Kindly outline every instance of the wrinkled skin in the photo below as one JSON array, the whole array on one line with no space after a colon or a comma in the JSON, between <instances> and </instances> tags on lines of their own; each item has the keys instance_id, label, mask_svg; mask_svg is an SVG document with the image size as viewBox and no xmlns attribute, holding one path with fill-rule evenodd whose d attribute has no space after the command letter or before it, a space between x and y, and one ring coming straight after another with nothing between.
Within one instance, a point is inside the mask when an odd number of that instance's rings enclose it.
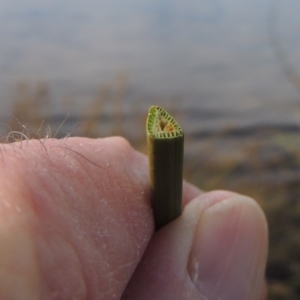
<instances>
[{"instance_id":1,"label":"wrinkled skin","mask_svg":"<svg viewBox=\"0 0 300 300\"><path fill-rule=\"evenodd\" d=\"M49 139L42 141L34 140L11 144L1 144L0 152L0 298L5 300L96 299L150 300L155 299L225 299L265 299L266 292L264 277L267 252L267 227L264 215L254 200L231 192L219 191L204 193L192 185L184 183L183 195L184 209L182 216L155 233L152 214L147 159L144 155L137 152L122 138L91 139L83 138L70 138L62 140Z\"/></svg>"}]
</instances>

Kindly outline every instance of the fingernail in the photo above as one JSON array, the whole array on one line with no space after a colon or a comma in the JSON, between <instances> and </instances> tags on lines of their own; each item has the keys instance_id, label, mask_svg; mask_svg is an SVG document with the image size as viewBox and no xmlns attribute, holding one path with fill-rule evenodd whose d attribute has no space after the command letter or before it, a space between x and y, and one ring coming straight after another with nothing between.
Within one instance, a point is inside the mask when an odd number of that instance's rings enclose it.
<instances>
[{"instance_id":1,"label":"fingernail","mask_svg":"<svg viewBox=\"0 0 300 300\"><path fill-rule=\"evenodd\" d=\"M267 250L267 230L265 218L260 208L254 201L249 198L237 195L221 201L206 209L201 216L197 226L188 265L188 271L191 279L200 293L209 299L259 299L259 294L262 290Z\"/></svg>"}]
</instances>

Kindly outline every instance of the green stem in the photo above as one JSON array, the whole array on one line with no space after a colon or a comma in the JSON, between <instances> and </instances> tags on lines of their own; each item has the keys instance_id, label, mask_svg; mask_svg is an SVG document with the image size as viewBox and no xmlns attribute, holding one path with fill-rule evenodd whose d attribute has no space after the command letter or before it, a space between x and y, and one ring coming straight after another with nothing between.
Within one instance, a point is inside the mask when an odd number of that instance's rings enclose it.
<instances>
[{"instance_id":1,"label":"green stem","mask_svg":"<svg viewBox=\"0 0 300 300\"><path fill-rule=\"evenodd\" d=\"M150 181L152 192L152 203L154 218L156 229L159 229L176 218L181 215L182 189L183 152L184 135L183 131L177 122L164 110L157 106L151 106L149 110L146 127L147 135L149 162Z\"/></svg>"}]
</instances>

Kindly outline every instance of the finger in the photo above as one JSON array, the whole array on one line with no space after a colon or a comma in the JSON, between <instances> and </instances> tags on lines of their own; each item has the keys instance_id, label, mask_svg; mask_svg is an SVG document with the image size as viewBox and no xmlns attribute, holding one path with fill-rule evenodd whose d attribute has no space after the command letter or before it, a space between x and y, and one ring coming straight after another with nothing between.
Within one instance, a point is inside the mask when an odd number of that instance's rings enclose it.
<instances>
[{"instance_id":1,"label":"finger","mask_svg":"<svg viewBox=\"0 0 300 300\"><path fill-rule=\"evenodd\" d=\"M183 181L183 194L182 203L183 207L186 205L193 199L199 195L203 193L199 188L185 181Z\"/></svg>"},{"instance_id":2,"label":"finger","mask_svg":"<svg viewBox=\"0 0 300 300\"><path fill-rule=\"evenodd\" d=\"M126 141L120 138L97 140L76 138L64 140L47 140L44 145L37 141L29 141L20 145L2 145L0 161L0 239L0 299L19 299L21 294L23 299L117 299L122 293L153 233L154 228L150 202L147 164L145 158L130 147Z\"/></svg>"},{"instance_id":3,"label":"finger","mask_svg":"<svg viewBox=\"0 0 300 300\"><path fill-rule=\"evenodd\" d=\"M149 299L179 300L188 299L234 299L245 300L259 299L264 291L264 275L267 252L267 228L265 218L259 206L252 200L246 197L222 191L224 192L213 192L201 195L187 205L182 216L159 231L155 234L128 286L123 296L122 300Z\"/></svg>"},{"instance_id":4,"label":"finger","mask_svg":"<svg viewBox=\"0 0 300 300\"><path fill-rule=\"evenodd\" d=\"M123 292L153 233L154 227L151 209L147 157L133 150L125 140L120 138L111 138L94 140L79 138L70 138L63 140L28 141L9 145L1 145L0 154L0 270L0 299L14 299L22 295L22 300L47 299L52 297L60 299L117 299ZM200 191L185 183L184 198L187 202Z\"/></svg>"}]
</instances>

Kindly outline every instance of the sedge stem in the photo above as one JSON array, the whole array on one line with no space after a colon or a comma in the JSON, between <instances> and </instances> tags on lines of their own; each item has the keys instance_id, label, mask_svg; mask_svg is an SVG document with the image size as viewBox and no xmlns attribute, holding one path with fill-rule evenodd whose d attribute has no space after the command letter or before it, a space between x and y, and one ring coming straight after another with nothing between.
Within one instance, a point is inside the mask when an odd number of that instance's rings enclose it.
<instances>
[{"instance_id":1,"label":"sedge stem","mask_svg":"<svg viewBox=\"0 0 300 300\"><path fill-rule=\"evenodd\" d=\"M183 160L183 154L184 134L179 124L163 109L157 106L151 106L149 110L146 126L149 161L150 182L152 193L152 203L155 225L157 230L181 215L182 195L182 182Z\"/></svg>"}]
</instances>

